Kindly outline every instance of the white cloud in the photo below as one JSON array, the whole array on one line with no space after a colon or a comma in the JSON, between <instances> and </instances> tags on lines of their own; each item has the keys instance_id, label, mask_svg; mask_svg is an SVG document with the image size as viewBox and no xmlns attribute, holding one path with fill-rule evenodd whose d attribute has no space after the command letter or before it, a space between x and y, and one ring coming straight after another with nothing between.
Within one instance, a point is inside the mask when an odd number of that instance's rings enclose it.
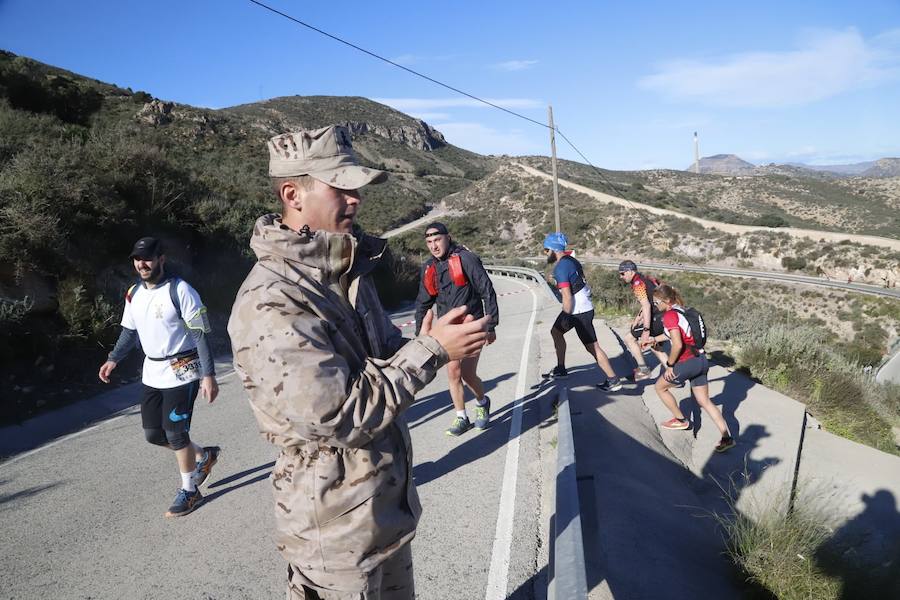
<instances>
[{"instance_id":1,"label":"white cloud","mask_svg":"<svg viewBox=\"0 0 900 600\"><path fill-rule=\"evenodd\" d=\"M373 98L372 100L404 112L411 112L432 111L453 108L489 108L488 105L470 98L461 97L457 98ZM519 98L496 99L484 98L489 102L498 106L509 109L536 108L543 107L543 103L538 100Z\"/></svg>"},{"instance_id":2,"label":"white cloud","mask_svg":"<svg viewBox=\"0 0 900 600\"><path fill-rule=\"evenodd\" d=\"M459 147L482 154L506 154L511 155L548 154L548 144L542 145L526 135L523 131L515 129L501 131L476 122L452 122L440 124L440 131L448 142Z\"/></svg>"},{"instance_id":3,"label":"white cloud","mask_svg":"<svg viewBox=\"0 0 900 600\"><path fill-rule=\"evenodd\" d=\"M756 52L733 55L710 61L676 60L661 65L658 72L639 80L638 85L676 100L701 102L713 106L766 108L804 105L849 91L872 86L900 78L900 30L890 30L866 41L855 28L842 31L818 31L805 36L796 50L781 52Z\"/></svg>"},{"instance_id":4,"label":"white cloud","mask_svg":"<svg viewBox=\"0 0 900 600\"><path fill-rule=\"evenodd\" d=\"M512 60L494 64L491 66L493 69L512 72L526 70L538 63L538 60Z\"/></svg>"}]
</instances>

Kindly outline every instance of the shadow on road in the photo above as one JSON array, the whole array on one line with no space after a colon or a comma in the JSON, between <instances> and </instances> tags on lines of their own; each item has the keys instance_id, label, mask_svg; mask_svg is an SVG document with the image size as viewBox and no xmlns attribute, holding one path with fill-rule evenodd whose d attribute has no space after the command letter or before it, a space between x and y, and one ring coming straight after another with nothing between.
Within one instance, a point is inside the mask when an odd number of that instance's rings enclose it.
<instances>
[{"instance_id":1,"label":"shadow on road","mask_svg":"<svg viewBox=\"0 0 900 600\"><path fill-rule=\"evenodd\" d=\"M451 412L453 408L448 390L432 394L416 401L403 413L403 417L407 423L410 430L444 414ZM485 393L489 394L498 384L515 376L516 372L510 372L490 379L482 380ZM466 387L467 402L471 394Z\"/></svg>"},{"instance_id":2,"label":"shadow on road","mask_svg":"<svg viewBox=\"0 0 900 600\"><path fill-rule=\"evenodd\" d=\"M436 461L429 461L415 465L413 469L413 474L416 485L421 486L475 460L492 453L509 442L510 426L513 412L516 402L512 402L492 413L490 422L487 429L480 432L474 429L464 434L459 445ZM541 400L552 390L552 386L539 386L520 400L522 407L522 422L520 436L541 422ZM449 406L450 402L448 393L435 395ZM514 372L499 377L491 381L512 377Z\"/></svg>"},{"instance_id":3,"label":"shadow on road","mask_svg":"<svg viewBox=\"0 0 900 600\"><path fill-rule=\"evenodd\" d=\"M275 463L272 461L229 476L215 482L209 485L207 489L213 489L239 480L247 476L260 471L264 472L248 480L236 484L226 488L220 489L206 496L203 503L207 504L223 495L246 486L254 484L264 480L268 478Z\"/></svg>"},{"instance_id":4,"label":"shadow on road","mask_svg":"<svg viewBox=\"0 0 900 600\"><path fill-rule=\"evenodd\" d=\"M0 493L0 505L6 504L33 497L43 492L63 484L64 482L60 481L54 483L27 488L19 491L7 494L5 493ZM0 486L8 483L8 481L0 481Z\"/></svg>"},{"instance_id":5,"label":"shadow on road","mask_svg":"<svg viewBox=\"0 0 900 600\"><path fill-rule=\"evenodd\" d=\"M817 549L814 556L816 561L827 574L838 577L841 582L840 600L850 600L874 598L900 598L900 513L897 509L897 500L890 491L882 489L871 495L865 494L861 497L865 506L863 511L840 527L834 534Z\"/></svg>"}]
</instances>

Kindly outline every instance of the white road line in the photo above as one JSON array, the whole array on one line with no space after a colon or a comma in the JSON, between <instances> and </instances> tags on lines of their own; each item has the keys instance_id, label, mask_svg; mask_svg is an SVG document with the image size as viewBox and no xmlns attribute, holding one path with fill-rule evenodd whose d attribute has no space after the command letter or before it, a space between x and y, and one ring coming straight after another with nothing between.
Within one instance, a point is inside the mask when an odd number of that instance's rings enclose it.
<instances>
[{"instance_id":1,"label":"white road line","mask_svg":"<svg viewBox=\"0 0 900 600\"><path fill-rule=\"evenodd\" d=\"M135 414L134 412L124 412L94 425L59 438L32 450L16 455L0 463L0 469L27 457L55 446L107 425L127 416ZM217 382L221 382L237 372L233 370L217 378ZM135 407L130 407L121 410L128 411Z\"/></svg>"},{"instance_id":2,"label":"white road line","mask_svg":"<svg viewBox=\"0 0 900 600\"><path fill-rule=\"evenodd\" d=\"M515 394L516 398L513 409L497 522L485 599L490 600L502 600L506 598L512 539L519 456L519 439L522 427L522 404L528 382L527 375L527 367L537 308L537 297L532 287L527 286L533 298L532 309L519 368ZM527 285L522 282L515 281L521 285Z\"/></svg>"}]
</instances>

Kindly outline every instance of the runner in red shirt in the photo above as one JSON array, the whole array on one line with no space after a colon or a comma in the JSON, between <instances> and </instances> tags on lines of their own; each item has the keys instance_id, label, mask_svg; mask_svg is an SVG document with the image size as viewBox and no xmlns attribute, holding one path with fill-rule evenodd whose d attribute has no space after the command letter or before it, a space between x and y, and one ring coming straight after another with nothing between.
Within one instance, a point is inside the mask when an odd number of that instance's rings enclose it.
<instances>
[{"instance_id":1,"label":"runner in red shirt","mask_svg":"<svg viewBox=\"0 0 900 600\"><path fill-rule=\"evenodd\" d=\"M647 344L669 340L670 348L666 360L664 372L655 383L655 389L660 398L673 415L672 419L660 424L663 428L677 430L689 430L692 424L686 419L670 389L687 381L691 383L691 391L697 402L711 418L720 432L722 438L715 448L716 452L723 452L735 446L735 442L730 433L719 408L710 401L707 373L709 366L705 351L696 347L689 322L684 314L684 302L676 290L668 285L662 284L653 292L653 303L662 314L664 333L657 336L651 336Z\"/></svg>"}]
</instances>

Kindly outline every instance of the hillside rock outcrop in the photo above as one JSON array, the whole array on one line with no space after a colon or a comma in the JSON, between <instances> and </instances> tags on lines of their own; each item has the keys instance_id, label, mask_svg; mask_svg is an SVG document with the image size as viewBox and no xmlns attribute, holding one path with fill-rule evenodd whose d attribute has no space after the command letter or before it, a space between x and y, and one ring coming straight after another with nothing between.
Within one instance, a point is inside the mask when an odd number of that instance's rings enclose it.
<instances>
[{"instance_id":1,"label":"hillside rock outcrop","mask_svg":"<svg viewBox=\"0 0 900 600\"><path fill-rule=\"evenodd\" d=\"M392 141L406 145L414 149L424 151L431 151L446 144L446 140L442 134L422 120L416 120L416 126L388 126L355 121L347 121L343 124L347 126L353 135L371 133Z\"/></svg>"}]
</instances>

